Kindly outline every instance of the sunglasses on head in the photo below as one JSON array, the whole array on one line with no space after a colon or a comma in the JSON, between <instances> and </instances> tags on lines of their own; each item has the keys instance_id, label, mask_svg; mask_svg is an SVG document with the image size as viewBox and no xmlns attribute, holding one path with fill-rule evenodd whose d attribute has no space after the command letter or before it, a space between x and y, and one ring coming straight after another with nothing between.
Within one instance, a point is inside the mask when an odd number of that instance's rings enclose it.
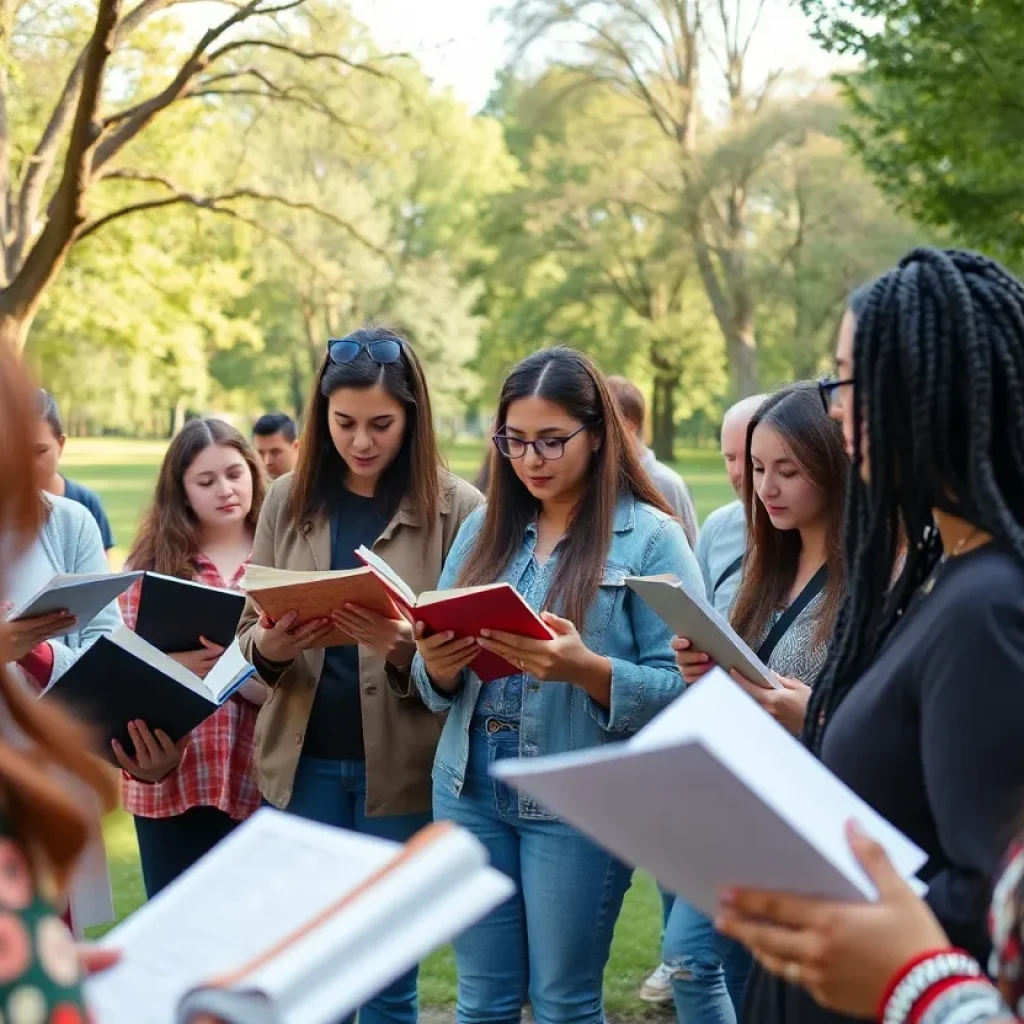
<instances>
[{"instance_id":1,"label":"sunglasses on head","mask_svg":"<svg viewBox=\"0 0 1024 1024\"><path fill-rule=\"evenodd\" d=\"M328 349L331 362L335 364L346 364L354 362L364 350L371 360L378 364L391 364L401 360L402 344L398 338L385 338L367 342L356 341L348 338L341 339L328 339Z\"/></svg>"}]
</instances>

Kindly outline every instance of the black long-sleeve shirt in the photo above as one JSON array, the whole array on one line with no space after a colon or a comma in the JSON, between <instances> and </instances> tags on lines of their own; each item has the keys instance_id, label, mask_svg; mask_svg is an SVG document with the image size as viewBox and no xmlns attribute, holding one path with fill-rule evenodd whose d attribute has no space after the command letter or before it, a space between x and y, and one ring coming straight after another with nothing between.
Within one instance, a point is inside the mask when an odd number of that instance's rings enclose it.
<instances>
[{"instance_id":1,"label":"black long-sleeve shirt","mask_svg":"<svg viewBox=\"0 0 1024 1024\"><path fill-rule=\"evenodd\" d=\"M821 758L832 771L930 856L920 876L929 886L928 901L953 943L967 949L985 965L990 948L986 920L993 881L1024 807L1024 568L1006 551L993 543L945 563L937 572L932 589L922 588L872 665L847 696L827 727ZM805 993L755 969L744 1012L745 1024L833 1024L850 1019L821 1010Z\"/></svg>"}]
</instances>

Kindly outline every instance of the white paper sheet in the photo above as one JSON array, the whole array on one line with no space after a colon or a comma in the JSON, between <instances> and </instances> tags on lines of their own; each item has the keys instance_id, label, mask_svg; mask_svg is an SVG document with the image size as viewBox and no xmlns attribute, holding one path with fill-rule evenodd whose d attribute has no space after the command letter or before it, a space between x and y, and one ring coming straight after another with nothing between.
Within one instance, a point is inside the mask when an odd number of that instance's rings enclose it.
<instances>
[{"instance_id":1,"label":"white paper sheet","mask_svg":"<svg viewBox=\"0 0 1024 1024\"><path fill-rule=\"evenodd\" d=\"M219 975L238 969L346 894L387 863L401 847L396 844L343 831L264 808L189 871L104 939L102 945L123 950L123 962L87 982L88 1003L102 1024L174 1024L177 1003L187 991ZM246 981L267 986L279 997L302 1006L302 1016L285 1018L306 1024L332 1024L348 1013L345 1001L361 1002L451 936L459 915L484 913L513 892L511 882L487 867L476 871L463 867L465 885L455 898L439 890L422 893L423 905L430 909L429 920L405 904L398 925L372 942L357 929L356 947L328 929L305 940L298 955L281 959ZM337 948L361 970L355 973L335 958ZM399 891L406 904L408 891Z\"/></svg>"},{"instance_id":2,"label":"white paper sheet","mask_svg":"<svg viewBox=\"0 0 1024 1024\"><path fill-rule=\"evenodd\" d=\"M716 913L720 892L727 887L748 886L840 899L872 899L876 891L852 857L844 827L853 818L886 848L900 873L909 878L925 863L926 855L852 792L720 670L714 670L627 743L548 758L507 760L496 763L493 774L531 795L629 863L650 870L661 883L709 914Z\"/></svg>"}]
</instances>

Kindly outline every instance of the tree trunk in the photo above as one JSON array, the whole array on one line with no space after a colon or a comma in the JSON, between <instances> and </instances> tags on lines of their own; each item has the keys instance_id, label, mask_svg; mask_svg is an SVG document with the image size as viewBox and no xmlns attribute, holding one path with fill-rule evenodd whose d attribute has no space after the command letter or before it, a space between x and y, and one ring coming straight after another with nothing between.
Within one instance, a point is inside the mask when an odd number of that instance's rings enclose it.
<instances>
[{"instance_id":1,"label":"tree trunk","mask_svg":"<svg viewBox=\"0 0 1024 1024\"><path fill-rule=\"evenodd\" d=\"M5 343L10 346L17 355L21 355L24 350L33 315L21 316L15 313L0 311L0 343Z\"/></svg>"},{"instance_id":2,"label":"tree trunk","mask_svg":"<svg viewBox=\"0 0 1024 1024\"><path fill-rule=\"evenodd\" d=\"M659 376L654 379L651 425L652 423L652 447L656 456L660 461L669 462L674 460L675 425L674 421L675 401L675 393L678 382L678 376Z\"/></svg>"},{"instance_id":3,"label":"tree trunk","mask_svg":"<svg viewBox=\"0 0 1024 1024\"><path fill-rule=\"evenodd\" d=\"M291 350L291 377L290 386L292 407L295 421L301 425L305 401L305 391L302 371L297 347L293 346Z\"/></svg>"},{"instance_id":4,"label":"tree trunk","mask_svg":"<svg viewBox=\"0 0 1024 1024\"><path fill-rule=\"evenodd\" d=\"M733 391L736 399L744 398L757 393L760 389L758 366L758 355L752 322L730 323L726 335L727 356L732 379Z\"/></svg>"},{"instance_id":5,"label":"tree trunk","mask_svg":"<svg viewBox=\"0 0 1024 1024\"><path fill-rule=\"evenodd\" d=\"M179 397L176 402L172 410L170 427L171 431L170 435L173 439L181 430L186 422L186 401L184 397Z\"/></svg>"}]
</instances>

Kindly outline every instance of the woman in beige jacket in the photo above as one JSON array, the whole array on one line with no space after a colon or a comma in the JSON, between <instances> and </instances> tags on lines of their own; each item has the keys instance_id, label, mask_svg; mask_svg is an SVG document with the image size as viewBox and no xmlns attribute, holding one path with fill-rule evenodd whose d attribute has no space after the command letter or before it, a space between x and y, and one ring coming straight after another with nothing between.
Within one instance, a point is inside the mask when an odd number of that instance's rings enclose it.
<instances>
[{"instance_id":1,"label":"woman in beige jacket","mask_svg":"<svg viewBox=\"0 0 1024 1024\"><path fill-rule=\"evenodd\" d=\"M483 501L477 491L442 468L423 369L408 342L384 328L366 328L330 343L312 392L297 469L274 483L259 518L251 562L289 570L338 570L358 567L355 551L363 544L387 562L416 592L434 589L461 522ZM431 820L431 764L443 722L426 709L408 675L415 646L410 626L353 606L336 609L330 618L295 627L291 612L272 625L249 603L239 626L242 649L272 691L256 723L256 763L260 788L267 802L303 817L402 842ZM415 970L361 1009L361 1024L412 1024L417 1019ZM323 647L324 637L337 625L359 640L358 646Z\"/></svg>"}]
</instances>

